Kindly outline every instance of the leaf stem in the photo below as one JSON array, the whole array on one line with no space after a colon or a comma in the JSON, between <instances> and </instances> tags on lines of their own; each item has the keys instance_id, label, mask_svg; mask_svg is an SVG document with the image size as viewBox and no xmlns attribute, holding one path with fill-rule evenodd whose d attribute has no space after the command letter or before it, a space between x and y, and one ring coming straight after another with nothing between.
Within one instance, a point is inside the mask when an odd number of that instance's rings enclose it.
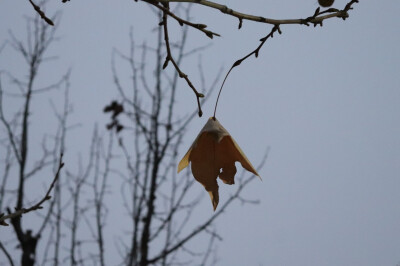
<instances>
[{"instance_id":1,"label":"leaf stem","mask_svg":"<svg viewBox=\"0 0 400 266\"><path fill-rule=\"evenodd\" d=\"M218 104L218 103L220 96L221 93L226 80L231 71L234 67L236 65L233 65L227 73L223 81L217 97L214 110L213 120L217 119L216 118L216 112Z\"/></svg>"}]
</instances>

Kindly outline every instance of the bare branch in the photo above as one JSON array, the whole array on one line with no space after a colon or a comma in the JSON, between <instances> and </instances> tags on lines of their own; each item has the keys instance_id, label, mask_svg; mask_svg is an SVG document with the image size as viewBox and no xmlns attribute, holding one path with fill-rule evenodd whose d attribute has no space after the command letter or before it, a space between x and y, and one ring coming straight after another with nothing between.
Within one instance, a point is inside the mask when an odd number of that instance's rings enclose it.
<instances>
[{"instance_id":1,"label":"bare branch","mask_svg":"<svg viewBox=\"0 0 400 266\"><path fill-rule=\"evenodd\" d=\"M35 4L32 0L29 0L29 1L35 10L45 22L52 26L54 26L54 24L52 20L46 16L44 12L40 9L40 7Z\"/></svg>"},{"instance_id":2,"label":"bare branch","mask_svg":"<svg viewBox=\"0 0 400 266\"><path fill-rule=\"evenodd\" d=\"M1 75L0 78L0 119L5 127L7 131L8 136L8 140L9 140L15 156L19 162L21 161L20 152L19 154L18 149L15 141L15 137L12 128L11 130L11 126L9 123L6 119L4 115L3 108L3 91L1 83Z\"/></svg>"},{"instance_id":3,"label":"bare branch","mask_svg":"<svg viewBox=\"0 0 400 266\"><path fill-rule=\"evenodd\" d=\"M0 249L3 251L7 258L9 263L10 263L11 266L14 266L15 265L13 261L11 256L4 246L0 240Z\"/></svg>"},{"instance_id":4,"label":"bare branch","mask_svg":"<svg viewBox=\"0 0 400 266\"><path fill-rule=\"evenodd\" d=\"M330 13L332 14L321 16L316 16L309 19L273 19L240 12L234 10L225 5L219 4L211 1L203 0L159 0L153 2L168 3L176 2L183 3L190 3L197 4L216 9L227 15L233 16L239 19L239 23L242 23L243 20L247 20L252 21L269 24L275 25L280 24L302 24L306 25L307 23L320 24L323 20L335 17L343 18L344 19L348 17L347 11L351 9L352 4L358 3L358 0L353 0L349 2L343 10L339 10L332 8L328 9L325 13ZM150 2L147 0L143 0L141 1Z\"/></svg>"},{"instance_id":5,"label":"bare branch","mask_svg":"<svg viewBox=\"0 0 400 266\"><path fill-rule=\"evenodd\" d=\"M167 14L164 10L163 15L163 19L162 24L164 28L164 35L167 52L167 56L163 66L164 70L167 66L169 61L171 61L179 75L180 78L184 78L185 79L187 83L192 89L195 94L198 106L198 113L199 117L201 117L203 113L201 109L200 100L200 98L204 98L204 94L198 92L194 86L191 82L186 74L181 71L178 65L173 58L171 52L169 41L168 31L167 18Z\"/></svg>"},{"instance_id":6,"label":"bare branch","mask_svg":"<svg viewBox=\"0 0 400 266\"><path fill-rule=\"evenodd\" d=\"M18 209L14 212L7 214L9 215L3 215L5 214L0 215L0 225L9 225L4 221L7 219L12 219L18 217L35 210L42 209L42 205L43 203L51 198L50 194L55 184L58 179L61 169L64 165L62 161L62 154L61 154L59 162L58 170L57 171L52 182L45 195L41 200L32 206L28 208L24 208Z\"/></svg>"},{"instance_id":7,"label":"bare branch","mask_svg":"<svg viewBox=\"0 0 400 266\"><path fill-rule=\"evenodd\" d=\"M105 155L103 155L104 159L104 170L101 176L99 171L100 167L100 155L101 155L99 150L102 146L101 140L98 141L98 149L96 153L96 159L95 174L94 181L92 185L94 194L94 198L96 227L95 237L97 244L99 253L100 265L103 266L105 265L105 255L104 232L104 225L106 217L105 211L107 210L104 202L107 183L108 178L110 173L111 161L113 157L112 152L113 144L113 140L114 136L112 131L110 130L108 147Z\"/></svg>"},{"instance_id":8,"label":"bare branch","mask_svg":"<svg viewBox=\"0 0 400 266\"><path fill-rule=\"evenodd\" d=\"M162 1L142 0L143 1L153 5L154 6L161 10L166 14L167 14L173 18L178 21L178 22L181 26L186 25L187 25L203 32L208 37L212 39L214 35L215 36L220 36L219 34L208 30L206 30L207 25L203 24L197 24L181 18L177 16L167 8L159 4L158 2L162 2ZM166 0L164 4L168 3L167 2Z\"/></svg>"},{"instance_id":9,"label":"bare branch","mask_svg":"<svg viewBox=\"0 0 400 266\"><path fill-rule=\"evenodd\" d=\"M67 120L69 113L69 90L70 86L69 81L69 76L70 72L68 71L66 75L62 78L65 84L64 99L64 105L61 114L58 113L57 110L53 110L59 122L59 128L56 137L56 144L53 150L53 158L56 158L51 162L54 164L57 157L57 153L64 154L65 150L65 146L67 129ZM55 195L58 197L53 201L48 209L48 212L37 234L40 236L50 219L50 217L53 212L54 205L57 204L59 213L56 216L56 236L58 239L60 232L60 228L61 210L61 200L60 196L61 190L60 185L58 182L55 189ZM57 245L60 243L56 243L56 249L58 248ZM57 171L57 168L54 168L54 171ZM57 256L55 259L57 265ZM44 165L46 163L40 163Z\"/></svg>"},{"instance_id":10,"label":"bare branch","mask_svg":"<svg viewBox=\"0 0 400 266\"><path fill-rule=\"evenodd\" d=\"M3 202L5 197L6 191L6 186L9 176L11 167L13 163L13 161L11 147L10 143L9 142L6 148L6 157L4 161L4 171L2 176L2 180L0 188L0 211L3 207Z\"/></svg>"}]
</instances>

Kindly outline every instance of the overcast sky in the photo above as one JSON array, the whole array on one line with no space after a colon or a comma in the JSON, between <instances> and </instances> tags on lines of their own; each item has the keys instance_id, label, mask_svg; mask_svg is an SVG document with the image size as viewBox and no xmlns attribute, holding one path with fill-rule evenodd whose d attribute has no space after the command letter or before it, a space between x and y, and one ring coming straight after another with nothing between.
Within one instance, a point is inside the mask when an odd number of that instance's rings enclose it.
<instances>
[{"instance_id":1,"label":"overcast sky","mask_svg":"<svg viewBox=\"0 0 400 266\"><path fill-rule=\"evenodd\" d=\"M263 182L256 180L247 187L243 195L247 198L260 200L260 204L252 205L236 203L215 224L224 241L218 244L219 265L332 265L395 266L400 262L400 22L398 15L400 4L399 0L371 1L360 0L346 21L334 19L325 22L323 27L291 25L282 26L282 35L276 34L262 49L258 58L250 58L232 72L226 83L221 97L217 114L218 119L236 140L254 165L259 163L267 147L271 149L266 165L260 172ZM89 139L93 125L97 122L102 126L108 121L101 112L103 106L118 95L113 85L110 65L112 47L126 51L129 44L128 32L132 25L137 43L153 40L150 31L158 22L146 4L132 1L73 1L63 4L59 1L49 4L46 9L49 16L57 10L63 11L58 33L61 38L52 48L50 54L59 56L59 60L46 70L50 79L71 67L71 100L75 109L70 122L85 125L71 133L68 147L72 154L78 153L82 146L81 139ZM193 7L192 12L193 21L207 24L209 29L219 33L223 37L211 40L194 30L190 30L191 46L213 44L202 53L202 62L209 85L221 66L226 72L233 62L258 46L258 40L270 31L270 26L245 21L241 30L237 31L238 21L219 12L202 7ZM318 6L317 1L274 0L240 1L216 1L225 4L236 10L272 18L298 18L310 16ZM16 36L25 37L25 15L35 15L28 1L4 1L0 2L0 45L9 37L7 30L12 30ZM185 139L181 152L182 156L206 121L212 115L214 99L203 106L204 116L193 123ZM196 109L195 97L182 81L179 90L181 100L179 110L189 113ZM6 47L0 55L0 69L18 70L22 63L11 56L12 49ZM185 70L195 83L200 83L196 56L184 65ZM234 191L232 187L220 185L220 203ZM207 200L198 211L206 217L210 215L211 208ZM44 98L33 106L33 112L41 113L42 103L48 104L48 99ZM335 7L342 8L347 0L336 0ZM4 109L13 107L5 103ZM40 118L46 121L45 113Z\"/></svg>"}]
</instances>

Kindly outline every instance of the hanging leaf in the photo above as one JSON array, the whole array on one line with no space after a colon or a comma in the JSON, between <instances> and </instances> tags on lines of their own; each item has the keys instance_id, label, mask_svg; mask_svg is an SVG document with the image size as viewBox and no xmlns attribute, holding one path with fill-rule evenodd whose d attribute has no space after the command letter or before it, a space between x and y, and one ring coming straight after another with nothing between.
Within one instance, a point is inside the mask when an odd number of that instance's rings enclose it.
<instances>
[{"instance_id":1,"label":"hanging leaf","mask_svg":"<svg viewBox=\"0 0 400 266\"><path fill-rule=\"evenodd\" d=\"M240 162L243 168L258 176L258 174L239 146L224 127L219 122L216 118L211 117L200 132L194 142L180 162L178 166L178 173L187 166L191 161L191 168L194 178L203 185L210 196L214 211L216 210L219 200L217 176L226 184L234 184L234 178L237 171L235 164L236 161Z\"/></svg>"}]
</instances>

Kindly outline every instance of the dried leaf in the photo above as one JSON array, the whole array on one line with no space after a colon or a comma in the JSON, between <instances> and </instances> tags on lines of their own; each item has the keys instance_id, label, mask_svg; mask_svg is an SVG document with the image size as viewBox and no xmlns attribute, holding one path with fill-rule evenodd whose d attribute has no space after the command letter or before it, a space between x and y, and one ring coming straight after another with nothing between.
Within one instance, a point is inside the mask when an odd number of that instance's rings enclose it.
<instances>
[{"instance_id":1,"label":"dried leaf","mask_svg":"<svg viewBox=\"0 0 400 266\"><path fill-rule=\"evenodd\" d=\"M237 171L235 164L236 161L240 162L243 167L250 172L258 176L258 174L239 146L224 127L219 122L216 118L211 117L200 132L194 142L180 162L178 166L178 173L189 165L191 161L191 168L194 178L203 185L209 194L215 211L217 207L219 200L217 176L226 184L234 184L234 178Z\"/></svg>"}]
</instances>

